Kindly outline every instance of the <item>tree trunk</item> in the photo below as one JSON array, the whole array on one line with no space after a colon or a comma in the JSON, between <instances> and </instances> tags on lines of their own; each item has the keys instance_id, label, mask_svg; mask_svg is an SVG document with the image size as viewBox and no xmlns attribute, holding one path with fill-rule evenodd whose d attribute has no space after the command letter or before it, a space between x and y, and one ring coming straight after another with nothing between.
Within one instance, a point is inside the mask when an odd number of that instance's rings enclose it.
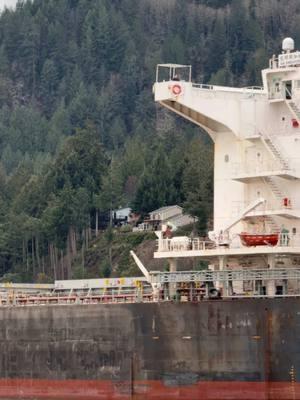
<instances>
[{"instance_id":1,"label":"tree trunk","mask_svg":"<svg viewBox=\"0 0 300 400\"><path fill-rule=\"evenodd\" d=\"M29 269L29 257L28 242L26 238L26 270L28 273Z\"/></svg>"},{"instance_id":2,"label":"tree trunk","mask_svg":"<svg viewBox=\"0 0 300 400\"><path fill-rule=\"evenodd\" d=\"M60 260L61 272L61 276L63 280L65 278L64 267L64 257L63 250L60 250ZM68 280L68 277L67 278Z\"/></svg>"},{"instance_id":3,"label":"tree trunk","mask_svg":"<svg viewBox=\"0 0 300 400\"><path fill-rule=\"evenodd\" d=\"M58 251L55 245L54 248L54 257L55 267L56 271L59 271L58 267L59 263L58 256Z\"/></svg>"},{"instance_id":4,"label":"tree trunk","mask_svg":"<svg viewBox=\"0 0 300 400\"><path fill-rule=\"evenodd\" d=\"M39 239L37 235L35 239L36 255L38 267L38 270L41 271L41 262L39 252Z\"/></svg>"},{"instance_id":5,"label":"tree trunk","mask_svg":"<svg viewBox=\"0 0 300 400\"><path fill-rule=\"evenodd\" d=\"M53 268L52 255L51 247L51 243L48 242L48 251L50 262L50 270L54 269Z\"/></svg>"},{"instance_id":6,"label":"tree trunk","mask_svg":"<svg viewBox=\"0 0 300 400\"><path fill-rule=\"evenodd\" d=\"M67 248L67 251L65 259L66 260L67 268L67 279L71 279L72 277L72 267L71 269L72 261L72 256L69 248Z\"/></svg>"},{"instance_id":7,"label":"tree trunk","mask_svg":"<svg viewBox=\"0 0 300 400\"><path fill-rule=\"evenodd\" d=\"M72 241L71 239L72 247L72 255L75 256L77 252L77 243L76 232L76 228L74 229L73 227L72 232Z\"/></svg>"},{"instance_id":8,"label":"tree trunk","mask_svg":"<svg viewBox=\"0 0 300 400\"><path fill-rule=\"evenodd\" d=\"M85 249L85 229L83 229L82 234L82 246L81 250L82 260L82 267L84 271L85 265L84 253Z\"/></svg>"},{"instance_id":9,"label":"tree trunk","mask_svg":"<svg viewBox=\"0 0 300 400\"><path fill-rule=\"evenodd\" d=\"M26 259L26 252L25 243L25 239L23 239L22 244L22 260L23 264L25 263Z\"/></svg>"},{"instance_id":10,"label":"tree trunk","mask_svg":"<svg viewBox=\"0 0 300 400\"><path fill-rule=\"evenodd\" d=\"M98 209L96 209L95 224L95 233L96 237L98 237L98 233L99 227L98 222L99 224L98 218L99 220L99 213Z\"/></svg>"},{"instance_id":11,"label":"tree trunk","mask_svg":"<svg viewBox=\"0 0 300 400\"><path fill-rule=\"evenodd\" d=\"M75 230L73 226L70 226L69 229L67 243L67 248L69 248L68 252L69 251L72 257L76 255L77 251L76 240L76 234Z\"/></svg>"},{"instance_id":12,"label":"tree trunk","mask_svg":"<svg viewBox=\"0 0 300 400\"><path fill-rule=\"evenodd\" d=\"M73 227L70 227L69 230L67 242L66 251L66 257L67 269L67 278L70 279L71 275L71 263L73 256L73 252L77 249L74 249L74 231Z\"/></svg>"},{"instance_id":13,"label":"tree trunk","mask_svg":"<svg viewBox=\"0 0 300 400\"><path fill-rule=\"evenodd\" d=\"M44 275L45 273L45 259L43 254L42 259L42 271Z\"/></svg>"},{"instance_id":14,"label":"tree trunk","mask_svg":"<svg viewBox=\"0 0 300 400\"><path fill-rule=\"evenodd\" d=\"M85 245L86 249L88 248L89 244L89 228L85 228Z\"/></svg>"},{"instance_id":15,"label":"tree trunk","mask_svg":"<svg viewBox=\"0 0 300 400\"><path fill-rule=\"evenodd\" d=\"M51 265L53 266L54 280L57 280L58 276L57 278L57 270L56 266L57 266L56 260L55 247L51 242L50 247L50 251Z\"/></svg>"},{"instance_id":16,"label":"tree trunk","mask_svg":"<svg viewBox=\"0 0 300 400\"><path fill-rule=\"evenodd\" d=\"M112 258L112 246L110 242L109 247L109 259L110 267L111 273L113 269Z\"/></svg>"},{"instance_id":17,"label":"tree trunk","mask_svg":"<svg viewBox=\"0 0 300 400\"><path fill-rule=\"evenodd\" d=\"M34 239L33 235L31 240L32 254L32 268L33 278L35 275L35 250Z\"/></svg>"},{"instance_id":18,"label":"tree trunk","mask_svg":"<svg viewBox=\"0 0 300 400\"><path fill-rule=\"evenodd\" d=\"M50 243L49 246L50 259L51 269L53 269L54 279L55 280L57 279L57 275L56 271L54 255L54 248L52 243Z\"/></svg>"}]
</instances>

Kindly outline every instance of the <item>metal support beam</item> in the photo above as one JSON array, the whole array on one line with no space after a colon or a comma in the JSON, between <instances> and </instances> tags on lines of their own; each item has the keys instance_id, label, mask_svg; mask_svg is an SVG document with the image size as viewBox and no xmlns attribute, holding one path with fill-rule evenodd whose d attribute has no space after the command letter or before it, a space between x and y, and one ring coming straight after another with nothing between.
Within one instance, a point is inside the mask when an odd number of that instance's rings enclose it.
<instances>
[{"instance_id":1,"label":"metal support beam","mask_svg":"<svg viewBox=\"0 0 300 400\"><path fill-rule=\"evenodd\" d=\"M235 281L248 281L289 280L295 280L300 279L300 268L292 268L288 269L272 269L250 270L233 270L213 271L209 270L199 271L188 271L168 272L150 271L150 282L154 284L178 283L183 282L213 282L220 281L218 282Z\"/></svg>"},{"instance_id":2,"label":"metal support beam","mask_svg":"<svg viewBox=\"0 0 300 400\"><path fill-rule=\"evenodd\" d=\"M274 296L276 291L275 288L275 280L269 279L267 282L267 295L270 296ZM267 260L268 258L268 267L270 270L274 270L275 266L275 256L269 254Z\"/></svg>"},{"instance_id":3,"label":"metal support beam","mask_svg":"<svg viewBox=\"0 0 300 400\"><path fill-rule=\"evenodd\" d=\"M150 278L148 270L146 268L134 252L134 251L131 250L130 253L134 260L136 264L147 280L149 282L150 282Z\"/></svg>"},{"instance_id":4,"label":"metal support beam","mask_svg":"<svg viewBox=\"0 0 300 400\"><path fill-rule=\"evenodd\" d=\"M170 273L176 273L177 271L177 259L175 258L171 258L167 261L169 261L169 269ZM169 295L171 299L177 298L176 297L176 287L177 289L176 283L170 282L169 283Z\"/></svg>"}]
</instances>

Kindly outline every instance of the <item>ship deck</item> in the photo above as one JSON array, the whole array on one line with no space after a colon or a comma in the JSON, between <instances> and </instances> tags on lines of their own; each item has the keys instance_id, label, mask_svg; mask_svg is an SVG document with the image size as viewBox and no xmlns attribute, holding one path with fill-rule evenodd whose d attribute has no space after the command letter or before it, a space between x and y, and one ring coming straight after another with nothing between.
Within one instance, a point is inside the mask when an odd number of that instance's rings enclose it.
<instances>
[{"instance_id":1,"label":"ship deck","mask_svg":"<svg viewBox=\"0 0 300 400\"><path fill-rule=\"evenodd\" d=\"M187 237L181 240L165 239L161 239L157 240L157 250L154 254L154 258L176 258L197 257L208 258L206 259L222 256L267 255L296 255L300 254L300 247L299 236L290 239L287 235L286 237L281 237L277 246L264 245L258 246L251 246L247 247L242 245L239 240L225 245L215 246L211 241L207 241L200 238L191 239Z\"/></svg>"}]
</instances>

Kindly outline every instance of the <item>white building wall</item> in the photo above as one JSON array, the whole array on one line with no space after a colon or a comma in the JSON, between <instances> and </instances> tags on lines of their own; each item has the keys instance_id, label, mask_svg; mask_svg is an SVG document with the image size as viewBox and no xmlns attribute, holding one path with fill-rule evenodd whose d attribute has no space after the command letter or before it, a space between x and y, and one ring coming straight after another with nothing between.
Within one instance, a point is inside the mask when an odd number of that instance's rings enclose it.
<instances>
[{"instance_id":1,"label":"white building wall","mask_svg":"<svg viewBox=\"0 0 300 400\"><path fill-rule=\"evenodd\" d=\"M232 208L235 202L245 202L245 195L244 184L232 180L232 165L241 163L241 153L240 144L231 132L225 132L216 136L214 156L215 161L214 166L214 230L222 230L232 219Z\"/></svg>"},{"instance_id":2,"label":"white building wall","mask_svg":"<svg viewBox=\"0 0 300 400\"><path fill-rule=\"evenodd\" d=\"M271 137L283 157L291 167L295 176L300 178L300 127L294 128L292 121L295 117L285 96L285 82L289 80L300 81L300 67L263 71L264 91L217 87L204 87L200 85L194 85L190 82L180 82L182 93L178 96L174 96L170 90L172 82L156 83L154 88L155 100L160 101L171 109L175 103L174 111L186 117L207 130L214 141L215 150L214 167L214 230L220 230L229 224L242 208L261 196L266 200L269 207L275 208L275 203L280 205L280 198L262 177L255 178L255 172L272 167L274 171L279 162L260 136ZM295 212L295 217L291 216L274 215L273 217L278 225L283 223L289 229L296 228L300 232L300 220L296 215L298 211L300 217L300 179L288 179L272 175L269 170L272 179L284 197L288 197ZM246 172L246 169L254 178L245 184L234 180L234 171ZM300 111L300 84L293 83L293 100L297 103ZM248 223L238 223L231 232L238 232L246 228ZM280 91L274 93L276 81L280 83Z\"/></svg>"}]
</instances>

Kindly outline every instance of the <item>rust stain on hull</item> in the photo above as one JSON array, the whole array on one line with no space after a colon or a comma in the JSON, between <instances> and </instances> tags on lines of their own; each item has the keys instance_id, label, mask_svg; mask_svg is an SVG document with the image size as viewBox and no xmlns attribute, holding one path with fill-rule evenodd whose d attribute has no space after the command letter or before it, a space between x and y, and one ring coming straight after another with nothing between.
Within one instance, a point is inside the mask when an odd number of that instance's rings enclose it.
<instances>
[{"instance_id":1,"label":"rust stain on hull","mask_svg":"<svg viewBox=\"0 0 300 400\"><path fill-rule=\"evenodd\" d=\"M289 298L233 301L216 300L198 303L164 303L69 306L17 307L0 309L0 398L84 400L238 400L300 400L300 386L298 374L300 367L300 299Z\"/></svg>"}]
</instances>

